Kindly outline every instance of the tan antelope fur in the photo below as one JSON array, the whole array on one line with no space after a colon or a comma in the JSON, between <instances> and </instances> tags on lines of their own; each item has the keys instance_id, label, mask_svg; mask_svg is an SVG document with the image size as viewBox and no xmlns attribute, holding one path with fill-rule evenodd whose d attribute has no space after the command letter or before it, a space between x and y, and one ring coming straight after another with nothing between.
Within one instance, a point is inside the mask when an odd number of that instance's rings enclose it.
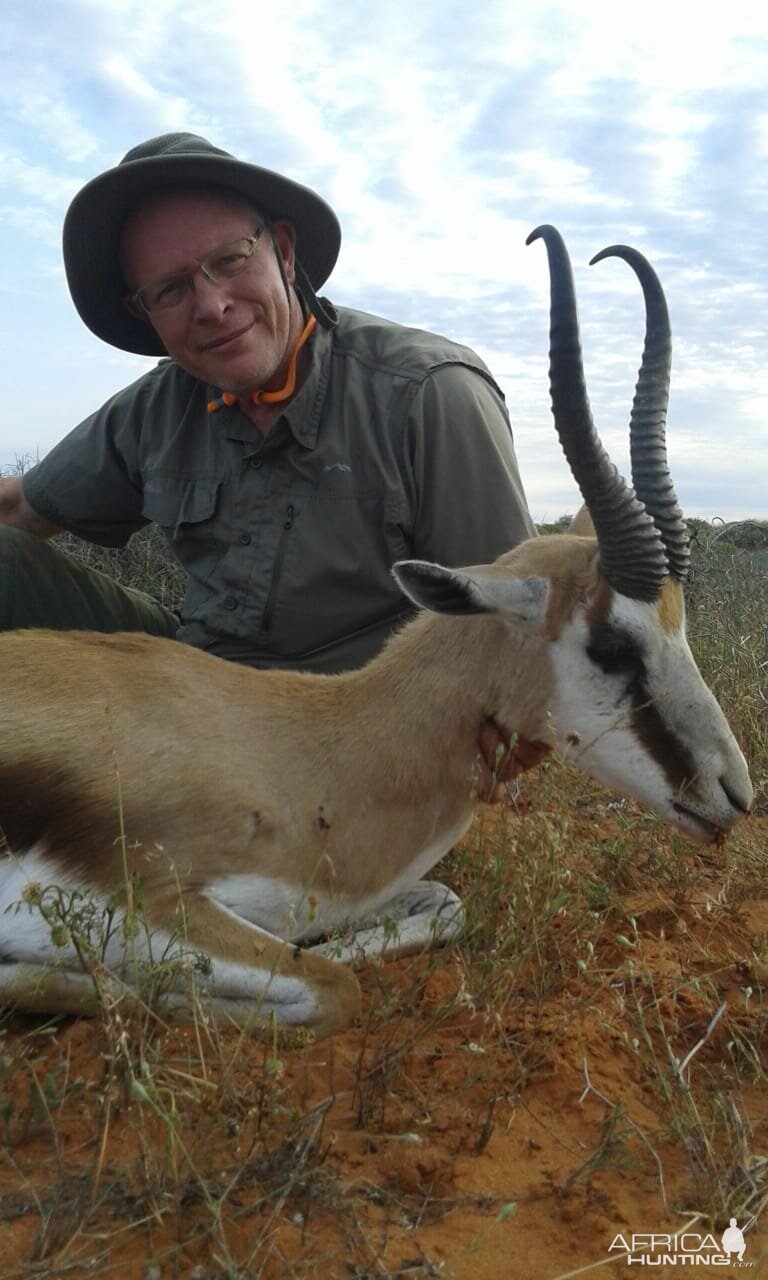
<instances>
[{"instance_id":1,"label":"tan antelope fur","mask_svg":"<svg viewBox=\"0 0 768 1280\"><path fill-rule=\"evenodd\" d=\"M617 477L619 511L581 484L597 533L532 538L491 565L453 570L411 560L394 567L399 583L422 611L364 669L337 676L251 670L166 640L133 634L19 632L0 635L0 822L8 844L0 868L0 999L30 1010L76 1014L94 1008L93 984L66 937L54 943L31 886L86 889L97 906L106 906L129 875L136 877L149 936L127 943L115 928L104 955L118 986L148 954L161 956L174 939L208 961L205 1006L212 1016L257 1030L270 1022L324 1036L348 1025L359 1011L358 983L350 968L321 952L322 937L333 929L361 925L429 871L469 827L475 806L478 725L488 715L523 737L547 742L604 784L636 798L697 841L719 840L751 808L752 792L744 759L686 644L683 599L684 555L661 514L659 533L642 505ZM543 228L552 277L553 404L560 437L570 430L558 405L558 316L569 304L567 257L556 231ZM639 508L650 551L623 581L634 554L620 539ZM188 998L182 988L166 995L162 1013L188 1018Z\"/></svg>"}]
</instances>

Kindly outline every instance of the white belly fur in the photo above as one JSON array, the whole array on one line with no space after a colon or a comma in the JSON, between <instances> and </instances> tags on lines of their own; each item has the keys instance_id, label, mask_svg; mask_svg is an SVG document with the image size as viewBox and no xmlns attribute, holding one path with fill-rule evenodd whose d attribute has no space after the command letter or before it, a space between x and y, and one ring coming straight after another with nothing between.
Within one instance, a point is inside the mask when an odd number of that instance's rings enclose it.
<instances>
[{"instance_id":1,"label":"white belly fur","mask_svg":"<svg viewBox=\"0 0 768 1280\"><path fill-rule=\"evenodd\" d=\"M206 896L278 938L311 941L334 929L364 922L385 904L421 879L465 833L471 822L471 814L424 849L380 890L353 899L340 893L315 893L311 885L303 886L253 872L220 876L205 887ZM62 948L53 944L50 927L37 908L23 900L31 885L60 887L66 898L75 890L89 891L78 874L64 871L59 863L49 859L38 845L23 854L0 860L0 955L13 960L78 966L76 951L70 944ZM104 958L107 964L116 962L125 945L120 925L122 913L116 912L112 924L112 936ZM95 911L107 911L109 895L90 891L89 898ZM141 929L132 949L136 958L144 958L148 948ZM159 955L171 936L152 935L152 952Z\"/></svg>"},{"instance_id":2,"label":"white belly fur","mask_svg":"<svg viewBox=\"0 0 768 1280\"><path fill-rule=\"evenodd\" d=\"M103 954L104 964L109 967L119 964L127 949L122 927L123 911L113 911L110 936L106 939L98 932L106 927L106 913L109 907L109 895L89 889L81 876L64 870L61 865L48 858L38 845L21 855L12 855L0 861L0 958L11 961L80 968L78 954L71 942L56 946L51 935L52 926L69 923L73 929L80 925L86 933L90 919L91 941ZM54 888L61 890L62 908L49 923L35 904L24 899L33 885L43 890ZM130 947L131 955L138 960L148 959L150 953L149 940L140 928ZM151 952L156 957L162 955L170 940L170 934L154 931L151 941ZM46 903L53 907L54 897L46 894ZM78 891L82 892L83 899L71 898Z\"/></svg>"},{"instance_id":3,"label":"white belly fur","mask_svg":"<svg viewBox=\"0 0 768 1280\"><path fill-rule=\"evenodd\" d=\"M472 814L424 848L400 874L394 877L381 890L353 899L340 893L315 892L311 885L302 886L256 873L242 873L221 876L207 885L205 892L208 897L269 932L293 940L310 941L329 931L364 921L377 912L380 907L414 884L436 864L465 833L471 823Z\"/></svg>"}]
</instances>

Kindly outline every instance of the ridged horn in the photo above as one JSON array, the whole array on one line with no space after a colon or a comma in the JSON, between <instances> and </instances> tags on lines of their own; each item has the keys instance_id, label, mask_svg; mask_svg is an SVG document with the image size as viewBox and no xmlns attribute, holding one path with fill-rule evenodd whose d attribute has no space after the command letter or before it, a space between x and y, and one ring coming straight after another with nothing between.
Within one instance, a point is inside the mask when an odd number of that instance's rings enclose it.
<instances>
[{"instance_id":1,"label":"ridged horn","mask_svg":"<svg viewBox=\"0 0 768 1280\"><path fill-rule=\"evenodd\" d=\"M601 571L614 589L632 599L651 602L657 599L668 570L662 537L647 512L611 462L595 430L585 383L574 285L570 261L562 238L554 226L542 225L528 236L527 245L540 238L546 243L550 275L550 392L556 429L567 461L591 515L599 546Z\"/></svg>"},{"instance_id":2,"label":"ridged horn","mask_svg":"<svg viewBox=\"0 0 768 1280\"><path fill-rule=\"evenodd\" d=\"M633 487L660 532L665 548L670 575L682 582L688 577L690 556L688 532L677 500L668 466L665 438L672 350L670 321L664 292L655 271L641 253L629 246L615 245L603 250L592 258L591 265L607 257L619 257L628 263L638 277L644 293L646 313L645 343L635 391L630 421L630 444Z\"/></svg>"}]
</instances>

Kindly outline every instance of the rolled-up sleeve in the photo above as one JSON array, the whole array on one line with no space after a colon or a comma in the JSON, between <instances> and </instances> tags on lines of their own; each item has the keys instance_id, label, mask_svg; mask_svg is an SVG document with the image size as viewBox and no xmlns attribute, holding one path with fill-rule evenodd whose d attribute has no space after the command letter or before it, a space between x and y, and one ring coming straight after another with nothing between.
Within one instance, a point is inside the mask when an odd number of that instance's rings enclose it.
<instances>
[{"instance_id":1,"label":"rolled-up sleeve","mask_svg":"<svg viewBox=\"0 0 768 1280\"><path fill-rule=\"evenodd\" d=\"M414 396L406 427L413 485L412 501L415 514L412 538L415 555L451 566L487 563L535 533L521 482L508 415L501 392L477 370L460 364L447 364L431 372Z\"/></svg>"},{"instance_id":2,"label":"rolled-up sleeve","mask_svg":"<svg viewBox=\"0 0 768 1280\"><path fill-rule=\"evenodd\" d=\"M143 488L138 463L138 444L146 410L143 379L119 393L72 431L23 477L23 495L38 514L55 524L89 541L111 547L123 547L132 534L149 522L142 516Z\"/></svg>"}]
</instances>

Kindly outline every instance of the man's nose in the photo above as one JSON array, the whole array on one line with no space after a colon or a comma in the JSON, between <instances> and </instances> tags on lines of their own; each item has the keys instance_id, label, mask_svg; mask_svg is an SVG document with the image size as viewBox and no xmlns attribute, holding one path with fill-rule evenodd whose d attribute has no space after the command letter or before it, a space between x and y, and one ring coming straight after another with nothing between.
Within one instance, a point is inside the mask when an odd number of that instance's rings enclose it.
<instances>
[{"instance_id":1,"label":"man's nose","mask_svg":"<svg viewBox=\"0 0 768 1280\"><path fill-rule=\"evenodd\" d=\"M191 280L192 306L194 315L199 318L206 318L212 315L219 315L224 313L230 304L230 300L227 287L229 281L216 281L201 266Z\"/></svg>"}]
</instances>

